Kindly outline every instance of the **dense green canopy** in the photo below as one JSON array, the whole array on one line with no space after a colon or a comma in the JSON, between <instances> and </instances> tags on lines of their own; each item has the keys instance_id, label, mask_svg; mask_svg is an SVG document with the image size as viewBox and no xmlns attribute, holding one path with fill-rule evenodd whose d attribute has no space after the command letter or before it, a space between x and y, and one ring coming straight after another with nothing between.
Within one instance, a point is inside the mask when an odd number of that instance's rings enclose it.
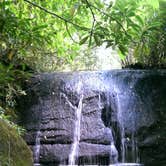
<instances>
[{"instance_id":1,"label":"dense green canopy","mask_svg":"<svg viewBox=\"0 0 166 166\"><path fill-rule=\"evenodd\" d=\"M51 71L63 69L64 65L69 64L73 65L73 62L76 57L82 58L82 56L89 58L88 50L106 43L107 47L115 48L118 52L121 58L125 62L125 57L130 52L137 62L150 66L156 66L160 67L166 63L166 10L166 0L125 0L107 1L107 2L99 0L43 0L0 0L0 104L3 108L8 109L14 106L15 102L14 98L18 95L25 93L21 89L22 80L26 80L29 76L30 71Z\"/></svg>"},{"instance_id":2,"label":"dense green canopy","mask_svg":"<svg viewBox=\"0 0 166 166\"><path fill-rule=\"evenodd\" d=\"M34 68L38 70L45 70L49 69L48 64L52 63L52 69L59 68L54 66L59 66L70 62L77 56L79 56L79 52L81 48L80 44L87 44L91 46L101 45L105 41L108 47L112 46L117 47L120 51L121 55L127 55L129 46L135 49L135 54L142 60L144 56L149 56L154 50L152 45L155 44L156 48L158 43L160 48L164 46L163 40L165 31L165 12L164 8L166 3L162 0L117 0L115 4L111 1L107 5L100 0L68 0L70 1L62 0L47 0L43 1L39 0L32 1L28 0L5 0L0 2L0 9L1 17L0 21L1 37L0 42L1 60L3 57L5 61L9 60L10 61L14 58L20 59L19 63L26 63ZM157 49L154 54L162 54L163 49L161 50Z\"/></svg>"}]
</instances>

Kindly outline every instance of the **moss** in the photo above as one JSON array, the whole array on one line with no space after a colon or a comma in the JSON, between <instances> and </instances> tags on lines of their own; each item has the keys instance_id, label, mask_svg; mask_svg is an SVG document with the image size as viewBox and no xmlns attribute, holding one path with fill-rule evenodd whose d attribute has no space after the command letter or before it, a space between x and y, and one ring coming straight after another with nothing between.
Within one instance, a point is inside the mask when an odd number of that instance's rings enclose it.
<instances>
[{"instance_id":1,"label":"moss","mask_svg":"<svg viewBox=\"0 0 166 166\"><path fill-rule=\"evenodd\" d=\"M0 166L32 166L33 164L32 153L30 149L26 144L24 140L19 136L15 130L16 129L11 128L7 123L0 119Z\"/></svg>"}]
</instances>

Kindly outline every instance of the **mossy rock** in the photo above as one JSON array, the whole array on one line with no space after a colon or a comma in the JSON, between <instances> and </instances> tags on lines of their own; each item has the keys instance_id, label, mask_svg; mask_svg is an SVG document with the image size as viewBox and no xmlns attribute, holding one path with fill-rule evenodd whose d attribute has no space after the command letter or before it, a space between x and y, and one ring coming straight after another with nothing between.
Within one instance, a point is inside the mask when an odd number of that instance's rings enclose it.
<instances>
[{"instance_id":1,"label":"mossy rock","mask_svg":"<svg viewBox=\"0 0 166 166\"><path fill-rule=\"evenodd\" d=\"M22 138L18 135L16 131L4 121L0 119L0 166L32 166L33 164L32 153L30 149Z\"/></svg>"}]
</instances>

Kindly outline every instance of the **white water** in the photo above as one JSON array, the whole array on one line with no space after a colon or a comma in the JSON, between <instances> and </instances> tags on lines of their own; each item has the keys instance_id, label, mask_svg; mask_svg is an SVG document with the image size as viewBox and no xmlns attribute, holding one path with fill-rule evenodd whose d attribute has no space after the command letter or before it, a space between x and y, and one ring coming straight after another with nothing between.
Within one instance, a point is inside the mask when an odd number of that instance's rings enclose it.
<instances>
[{"instance_id":1,"label":"white water","mask_svg":"<svg viewBox=\"0 0 166 166\"><path fill-rule=\"evenodd\" d=\"M116 163L118 163L118 152L115 146L114 141L114 139L113 141L111 137L111 139L110 154L110 158L111 162ZM107 102L106 115L107 113L108 114L110 110L109 110L108 106L110 105L110 95L111 94L107 93L106 102ZM107 125L110 126L110 124ZM108 115L105 116L107 117ZM112 134L112 131L111 132Z\"/></svg>"},{"instance_id":2,"label":"white water","mask_svg":"<svg viewBox=\"0 0 166 166\"><path fill-rule=\"evenodd\" d=\"M77 94L81 94L78 106L75 110L75 116L76 118L74 126L74 130L73 143L71 149L71 153L70 151L68 165L75 165L75 162L78 155L78 151L80 138L81 120L81 117L83 104L83 100L84 96L82 90L82 83L80 80L79 82L76 86L76 90Z\"/></svg>"},{"instance_id":3,"label":"white water","mask_svg":"<svg viewBox=\"0 0 166 166\"><path fill-rule=\"evenodd\" d=\"M123 109L120 102L119 95L117 92L117 104L118 108L117 113L118 113L117 115L119 116L117 116L120 127L121 141L121 151L122 165L124 165L127 160L127 156L129 152L127 146L127 141L130 141L131 143L131 161L135 163L129 163L129 166L133 164L134 166L137 165L142 165L140 164L136 164L140 162L138 151L137 138L136 139L134 130L132 131L131 138L126 138L125 135L124 118L125 114L123 113ZM135 127L135 121L134 117L132 117L130 122L133 128ZM117 166L119 166L118 164ZM127 166L127 163L126 164Z\"/></svg>"},{"instance_id":4,"label":"white water","mask_svg":"<svg viewBox=\"0 0 166 166\"><path fill-rule=\"evenodd\" d=\"M118 152L115 146L114 142L112 142L111 145L111 158L113 162L114 163L118 163Z\"/></svg>"},{"instance_id":5,"label":"white water","mask_svg":"<svg viewBox=\"0 0 166 166\"><path fill-rule=\"evenodd\" d=\"M134 163L118 163L116 164L112 164L108 166L144 166L142 164Z\"/></svg>"},{"instance_id":6,"label":"white water","mask_svg":"<svg viewBox=\"0 0 166 166\"><path fill-rule=\"evenodd\" d=\"M39 162L40 152L40 138L41 132L39 131L41 130L37 131L35 143L34 150L33 148L34 154L34 163L35 161L34 166L40 166Z\"/></svg>"},{"instance_id":7,"label":"white water","mask_svg":"<svg viewBox=\"0 0 166 166\"><path fill-rule=\"evenodd\" d=\"M124 163L126 159L125 160L126 152L125 137L125 132L123 118L123 111L122 113L123 109L121 108L121 104L119 99L119 95L117 93L117 101L118 111L117 109L118 116L117 116L119 124L120 124L120 128L121 138L121 152L122 162Z\"/></svg>"},{"instance_id":8,"label":"white water","mask_svg":"<svg viewBox=\"0 0 166 166\"><path fill-rule=\"evenodd\" d=\"M138 151L137 139L135 137L135 133L133 132L131 137L132 145L132 161L135 162L139 163L140 161Z\"/></svg>"},{"instance_id":9,"label":"white water","mask_svg":"<svg viewBox=\"0 0 166 166\"><path fill-rule=\"evenodd\" d=\"M77 156L78 156L78 148L80 139L80 135L81 121L82 108L83 94L82 94L80 99L79 102L78 107L75 113L76 115L75 125L74 132L74 140L71 148L71 152L69 156L69 165L75 165L75 161Z\"/></svg>"}]
</instances>

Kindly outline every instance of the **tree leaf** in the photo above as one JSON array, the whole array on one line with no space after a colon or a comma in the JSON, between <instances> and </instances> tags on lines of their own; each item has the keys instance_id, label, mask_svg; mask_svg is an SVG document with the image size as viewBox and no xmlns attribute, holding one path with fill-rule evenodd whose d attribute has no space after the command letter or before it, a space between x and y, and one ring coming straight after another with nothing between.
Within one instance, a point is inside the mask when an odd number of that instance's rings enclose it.
<instances>
[{"instance_id":1,"label":"tree leaf","mask_svg":"<svg viewBox=\"0 0 166 166\"><path fill-rule=\"evenodd\" d=\"M37 31L48 27L48 25L46 24L42 24L44 25L39 25L34 27L32 30L33 31Z\"/></svg>"},{"instance_id":2,"label":"tree leaf","mask_svg":"<svg viewBox=\"0 0 166 166\"><path fill-rule=\"evenodd\" d=\"M88 40L89 36L90 35L86 36L80 40L79 44L82 45L83 44Z\"/></svg>"},{"instance_id":3,"label":"tree leaf","mask_svg":"<svg viewBox=\"0 0 166 166\"><path fill-rule=\"evenodd\" d=\"M139 23L140 24L143 26L144 24L144 20L138 15L135 16L136 19Z\"/></svg>"},{"instance_id":4,"label":"tree leaf","mask_svg":"<svg viewBox=\"0 0 166 166\"><path fill-rule=\"evenodd\" d=\"M94 35L94 40L97 46L100 46L101 45L101 41L98 35Z\"/></svg>"}]
</instances>

